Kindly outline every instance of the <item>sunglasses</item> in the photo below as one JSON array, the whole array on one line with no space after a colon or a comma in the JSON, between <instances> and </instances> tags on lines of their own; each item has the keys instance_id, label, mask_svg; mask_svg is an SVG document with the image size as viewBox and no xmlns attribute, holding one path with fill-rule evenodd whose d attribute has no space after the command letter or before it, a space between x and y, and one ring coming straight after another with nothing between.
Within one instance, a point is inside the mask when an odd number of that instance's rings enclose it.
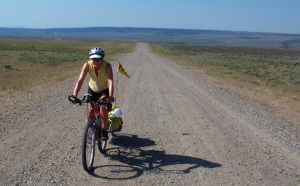
<instances>
[{"instance_id":1,"label":"sunglasses","mask_svg":"<svg viewBox=\"0 0 300 186\"><path fill-rule=\"evenodd\" d=\"M96 61L101 61L103 59L101 58L94 58L91 60Z\"/></svg>"}]
</instances>

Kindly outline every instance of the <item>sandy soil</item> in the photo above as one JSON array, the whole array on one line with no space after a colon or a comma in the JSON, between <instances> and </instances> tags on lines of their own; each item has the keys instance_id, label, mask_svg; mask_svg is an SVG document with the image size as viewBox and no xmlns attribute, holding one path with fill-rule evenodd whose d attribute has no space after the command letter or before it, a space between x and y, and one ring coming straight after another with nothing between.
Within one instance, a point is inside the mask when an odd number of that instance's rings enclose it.
<instances>
[{"instance_id":1,"label":"sandy soil","mask_svg":"<svg viewBox=\"0 0 300 186\"><path fill-rule=\"evenodd\" d=\"M200 76L197 71L177 65L152 53L147 44L140 43L134 52L124 57L121 62L132 77L129 79L119 75L117 90L117 103L122 109L124 113L124 127L122 132L107 146L107 156L102 155L97 151L94 165L96 170L91 175L84 172L81 163L81 138L85 119L84 108L74 106L68 102L67 97L71 92L75 83L76 77L60 83L30 92L24 92L9 96L1 97L0 116L0 185L131 185L290 185L300 185L300 122L285 117L277 110L246 97L215 85Z\"/></svg>"}]
</instances>

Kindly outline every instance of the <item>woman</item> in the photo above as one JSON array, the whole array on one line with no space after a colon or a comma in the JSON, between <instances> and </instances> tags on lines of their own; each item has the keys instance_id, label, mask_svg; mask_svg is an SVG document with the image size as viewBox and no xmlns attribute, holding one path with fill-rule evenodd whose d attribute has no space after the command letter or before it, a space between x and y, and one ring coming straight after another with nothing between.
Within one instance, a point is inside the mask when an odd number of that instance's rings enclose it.
<instances>
[{"instance_id":1,"label":"woman","mask_svg":"<svg viewBox=\"0 0 300 186\"><path fill-rule=\"evenodd\" d=\"M83 66L72 95L77 97L78 93L81 88L87 73L91 76L88 85L88 93L90 94L93 101L97 101L100 97L100 99L106 98L110 101L114 101L113 95L114 93L113 73L111 64L107 62L103 59L105 55L104 51L100 47L96 47L91 49L89 53L89 58L92 60L87 61ZM102 135L102 137L107 139L108 137L107 129L108 117L108 108L101 106L100 109L100 115L104 124L100 126L104 129ZM89 117L92 116L93 108L89 103Z\"/></svg>"}]
</instances>

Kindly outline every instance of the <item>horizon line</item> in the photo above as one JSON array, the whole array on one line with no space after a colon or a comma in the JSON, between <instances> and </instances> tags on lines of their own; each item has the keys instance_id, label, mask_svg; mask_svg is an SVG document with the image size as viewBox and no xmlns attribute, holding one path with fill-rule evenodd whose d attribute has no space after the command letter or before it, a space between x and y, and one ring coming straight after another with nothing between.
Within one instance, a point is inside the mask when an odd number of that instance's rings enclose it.
<instances>
[{"instance_id":1,"label":"horizon line","mask_svg":"<svg viewBox=\"0 0 300 186\"><path fill-rule=\"evenodd\" d=\"M75 29L94 28L120 28L139 29L157 29L176 30L184 30L203 31L208 31L227 32L234 32L247 33L266 34L275 34L294 35L300 35L300 33L287 33L277 32L251 31L233 30L226 30L208 29L204 29L186 28L177 28L159 27L148 27L122 26L94 26L76 27L50 27L46 28L28 27L1 27L0 25L0 30L1 28L8 29L31 29L42 30L61 29Z\"/></svg>"}]
</instances>

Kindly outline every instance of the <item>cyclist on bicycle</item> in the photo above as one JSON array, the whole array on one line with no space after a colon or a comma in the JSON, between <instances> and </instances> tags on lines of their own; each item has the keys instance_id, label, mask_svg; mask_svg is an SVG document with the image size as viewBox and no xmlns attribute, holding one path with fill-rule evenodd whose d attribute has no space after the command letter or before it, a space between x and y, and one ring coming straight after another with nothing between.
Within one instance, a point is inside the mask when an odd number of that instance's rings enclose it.
<instances>
[{"instance_id":1,"label":"cyclist on bicycle","mask_svg":"<svg viewBox=\"0 0 300 186\"><path fill-rule=\"evenodd\" d=\"M104 50L99 47L91 49L89 53L90 60L85 63L84 64L72 94L73 96L77 97L78 93L81 88L87 73L89 73L90 77L88 84L88 93L91 97L91 101L96 101L100 98L101 99L106 99L109 103L114 101L113 93L114 95L114 87L112 67L111 64L104 60L105 55ZM107 128L108 118L108 107L100 106L100 114L102 121L103 125L101 127L103 132L101 136L106 139L108 138ZM95 110L91 104L89 104L88 109L89 113L88 115L89 119L92 115L92 112Z\"/></svg>"}]
</instances>

